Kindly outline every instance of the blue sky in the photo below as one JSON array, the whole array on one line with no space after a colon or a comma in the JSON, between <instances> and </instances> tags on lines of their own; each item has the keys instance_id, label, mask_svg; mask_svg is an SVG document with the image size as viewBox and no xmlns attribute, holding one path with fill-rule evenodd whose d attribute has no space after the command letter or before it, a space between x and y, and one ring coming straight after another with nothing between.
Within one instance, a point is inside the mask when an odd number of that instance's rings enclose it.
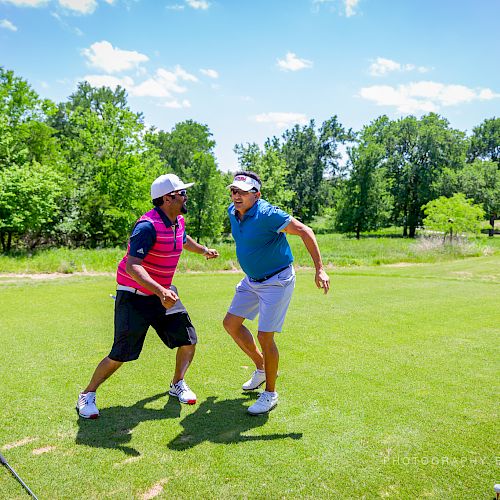
<instances>
[{"instance_id":1,"label":"blue sky","mask_svg":"<svg viewBox=\"0 0 500 500\"><path fill-rule=\"evenodd\" d=\"M500 0L134 0L0 0L0 65L27 79L39 94L60 103L74 91L77 82L86 79L95 85L123 85L128 91L131 109L143 112L146 124L168 131L178 122L190 118L208 125L214 136L219 167L224 170L237 168L237 161L232 149L236 143L256 142L261 145L267 137L280 134L288 127L314 119L318 125L336 113L343 125L357 129L384 113L391 118L437 111L455 127L469 132L484 119L500 115L500 38L498 34Z\"/></svg>"}]
</instances>

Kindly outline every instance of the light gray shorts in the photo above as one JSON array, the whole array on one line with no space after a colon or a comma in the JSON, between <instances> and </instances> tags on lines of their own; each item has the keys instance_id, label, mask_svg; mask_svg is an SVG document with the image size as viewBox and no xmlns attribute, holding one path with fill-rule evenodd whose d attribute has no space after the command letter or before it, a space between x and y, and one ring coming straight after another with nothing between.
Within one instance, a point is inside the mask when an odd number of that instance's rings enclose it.
<instances>
[{"instance_id":1,"label":"light gray shorts","mask_svg":"<svg viewBox=\"0 0 500 500\"><path fill-rule=\"evenodd\" d=\"M258 330L265 332L281 332L285 317L292 295L295 285L296 278L294 269L292 265L276 275L261 283L253 281L246 275L236 286L236 291L228 311L231 314L253 320L259 314Z\"/></svg>"}]
</instances>

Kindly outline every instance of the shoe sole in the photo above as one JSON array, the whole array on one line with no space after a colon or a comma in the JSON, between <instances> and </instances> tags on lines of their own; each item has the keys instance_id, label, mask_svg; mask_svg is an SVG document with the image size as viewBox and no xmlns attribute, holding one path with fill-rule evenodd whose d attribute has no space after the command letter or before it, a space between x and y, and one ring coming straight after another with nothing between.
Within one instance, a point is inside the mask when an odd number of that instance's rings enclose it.
<instances>
[{"instance_id":1,"label":"shoe sole","mask_svg":"<svg viewBox=\"0 0 500 500\"><path fill-rule=\"evenodd\" d=\"M181 400L177 394L169 392L169 395L177 398L179 401L180 402L184 404L192 405L196 404L197 400L189 400L185 401Z\"/></svg>"},{"instance_id":2,"label":"shoe sole","mask_svg":"<svg viewBox=\"0 0 500 500\"><path fill-rule=\"evenodd\" d=\"M276 403L273 407L266 411L265 412L253 413L247 410L247 413L252 416L255 416L267 414L271 411L277 407L278 403Z\"/></svg>"},{"instance_id":3,"label":"shoe sole","mask_svg":"<svg viewBox=\"0 0 500 500\"><path fill-rule=\"evenodd\" d=\"M253 391L258 389L266 382L265 380L258 385L252 388L248 388L246 389L242 387L242 390L245 391Z\"/></svg>"},{"instance_id":4,"label":"shoe sole","mask_svg":"<svg viewBox=\"0 0 500 500\"><path fill-rule=\"evenodd\" d=\"M80 413L78 408L76 407L75 409L79 417L87 419L95 419L99 418L100 414L94 414L87 416L83 415Z\"/></svg>"}]
</instances>

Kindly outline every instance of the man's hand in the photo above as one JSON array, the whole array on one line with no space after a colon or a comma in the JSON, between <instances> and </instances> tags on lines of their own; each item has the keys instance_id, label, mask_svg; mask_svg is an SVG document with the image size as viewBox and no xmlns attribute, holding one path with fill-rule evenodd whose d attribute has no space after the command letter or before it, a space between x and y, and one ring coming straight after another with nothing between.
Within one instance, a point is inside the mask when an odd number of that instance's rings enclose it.
<instances>
[{"instance_id":1,"label":"man's hand","mask_svg":"<svg viewBox=\"0 0 500 500\"><path fill-rule=\"evenodd\" d=\"M214 249L210 249L206 247L206 249L204 253L203 254L207 260L219 257L219 255L218 251Z\"/></svg>"},{"instance_id":2,"label":"man's hand","mask_svg":"<svg viewBox=\"0 0 500 500\"><path fill-rule=\"evenodd\" d=\"M174 291L168 289L164 289L162 293L159 296L163 306L167 309L171 308L177 301L179 297L177 295Z\"/></svg>"},{"instance_id":3,"label":"man's hand","mask_svg":"<svg viewBox=\"0 0 500 500\"><path fill-rule=\"evenodd\" d=\"M316 273L315 279L316 285L318 288L322 288L324 290L324 294L327 294L329 290L330 283L330 279L328 275L324 270L322 267L321 269L317 270Z\"/></svg>"}]
</instances>

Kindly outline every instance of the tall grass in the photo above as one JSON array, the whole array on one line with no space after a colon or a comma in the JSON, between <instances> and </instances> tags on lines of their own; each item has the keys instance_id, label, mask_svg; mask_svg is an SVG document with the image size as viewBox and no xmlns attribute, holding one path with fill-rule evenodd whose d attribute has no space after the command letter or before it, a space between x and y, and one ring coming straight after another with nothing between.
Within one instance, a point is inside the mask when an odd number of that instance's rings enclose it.
<instances>
[{"instance_id":1,"label":"tall grass","mask_svg":"<svg viewBox=\"0 0 500 500\"><path fill-rule=\"evenodd\" d=\"M500 237L489 238L484 236L454 245L443 245L440 237L421 237L414 240L400 237L369 235L358 240L348 236L337 234L321 234L317 236L325 265L348 266L393 264L401 262L418 263L427 263L447 261L496 253L500 251ZM19 252L8 255L0 255L0 273L40 273L115 272L117 264L125 252L125 248L92 249L76 249L58 248L41 250L31 253ZM213 244L220 254L220 258L207 261L198 255L188 252L183 253L179 266L179 271L210 271L239 269L233 241ZM312 267L312 261L300 238L293 236L289 238L297 267Z\"/></svg>"}]
</instances>

